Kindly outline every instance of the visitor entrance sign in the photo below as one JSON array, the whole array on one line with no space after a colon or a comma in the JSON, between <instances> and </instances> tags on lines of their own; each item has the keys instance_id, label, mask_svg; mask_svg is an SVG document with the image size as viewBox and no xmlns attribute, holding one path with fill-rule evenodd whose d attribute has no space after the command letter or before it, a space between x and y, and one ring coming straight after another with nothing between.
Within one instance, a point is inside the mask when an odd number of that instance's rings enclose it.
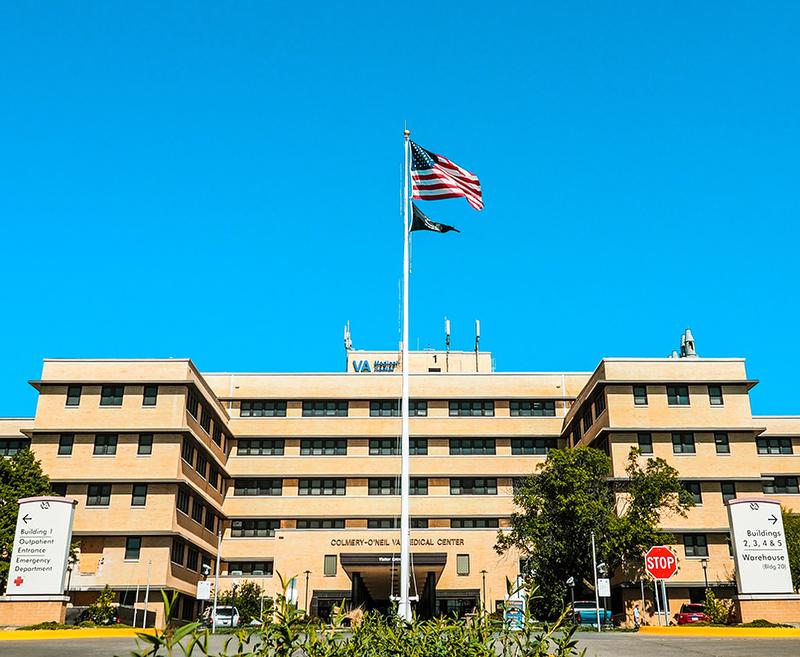
<instances>
[{"instance_id":1,"label":"visitor entrance sign","mask_svg":"<svg viewBox=\"0 0 800 657\"><path fill-rule=\"evenodd\" d=\"M728 512L735 558L738 592L744 594L791 593L793 589L780 503L778 500L766 498L742 498L728 501Z\"/></svg>"},{"instance_id":2,"label":"visitor entrance sign","mask_svg":"<svg viewBox=\"0 0 800 657\"><path fill-rule=\"evenodd\" d=\"M645 570L653 578L658 580L669 579L677 572L677 560L673 552L667 546L654 546L645 554Z\"/></svg>"},{"instance_id":3,"label":"visitor entrance sign","mask_svg":"<svg viewBox=\"0 0 800 657\"><path fill-rule=\"evenodd\" d=\"M59 497L33 497L19 499L19 509L7 584L6 595L64 595L64 582L71 541L75 506L77 502L69 498Z\"/></svg>"}]
</instances>

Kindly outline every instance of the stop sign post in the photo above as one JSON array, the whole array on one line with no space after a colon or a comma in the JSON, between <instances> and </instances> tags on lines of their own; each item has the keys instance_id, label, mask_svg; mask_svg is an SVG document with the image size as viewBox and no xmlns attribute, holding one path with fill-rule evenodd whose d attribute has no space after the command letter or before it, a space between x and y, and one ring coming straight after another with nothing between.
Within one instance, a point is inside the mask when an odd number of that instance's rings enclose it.
<instances>
[{"instance_id":1,"label":"stop sign post","mask_svg":"<svg viewBox=\"0 0 800 657\"><path fill-rule=\"evenodd\" d=\"M645 556L645 571L656 580L655 588L657 611L660 618L661 608L658 591L658 580L661 580L661 584L663 597L664 617L664 624L668 625L668 602L665 583L665 580L671 578L677 571L677 559L673 552L666 546L654 546L648 550Z\"/></svg>"}]
</instances>

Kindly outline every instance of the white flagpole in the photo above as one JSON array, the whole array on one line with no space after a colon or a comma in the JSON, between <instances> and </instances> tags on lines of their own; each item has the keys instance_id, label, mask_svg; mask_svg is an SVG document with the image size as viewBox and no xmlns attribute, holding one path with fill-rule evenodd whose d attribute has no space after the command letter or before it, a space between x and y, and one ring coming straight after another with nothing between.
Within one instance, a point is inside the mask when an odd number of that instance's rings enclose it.
<instances>
[{"instance_id":1,"label":"white flagpole","mask_svg":"<svg viewBox=\"0 0 800 657\"><path fill-rule=\"evenodd\" d=\"M409 448L409 287L409 206L410 202L409 185L410 147L409 139L410 131L406 129L404 133L404 253L403 276L403 324L402 347L402 398L401 407L402 423L401 446L401 544L399 617L407 621L411 621L411 608L409 596L410 586L410 530L409 507L410 471Z\"/></svg>"}]
</instances>

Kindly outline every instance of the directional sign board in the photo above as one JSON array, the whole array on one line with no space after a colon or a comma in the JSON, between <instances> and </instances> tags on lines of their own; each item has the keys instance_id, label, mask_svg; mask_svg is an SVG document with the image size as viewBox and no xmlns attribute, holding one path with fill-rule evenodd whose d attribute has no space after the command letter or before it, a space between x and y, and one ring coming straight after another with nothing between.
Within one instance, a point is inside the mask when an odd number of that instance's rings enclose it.
<instances>
[{"instance_id":1,"label":"directional sign board","mask_svg":"<svg viewBox=\"0 0 800 657\"><path fill-rule=\"evenodd\" d=\"M728 501L728 509L735 559L738 591L742 594L781 593L793 593L793 588L779 500L764 498L744 498Z\"/></svg>"},{"instance_id":2,"label":"directional sign board","mask_svg":"<svg viewBox=\"0 0 800 657\"><path fill-rule=\"evenodd\" d=\"M647 573L651 575L654 579L668 579L672 577L677 570L677 560L673 552L667 546L654 546L645 554L645 568Z\"/></svg>"},{"instance_id":3,"label":"directional sign board","mask_svg":"<svg viewBox=\"0 0 800 657\"><path fill-rule=\"evenodd\" d=\"M20 499L18 516L7 585L7 595L63 595L65 574L71 539L75 506L77 502L69 498L59 497L33 497Z\"/></svg>"}]
</instances>

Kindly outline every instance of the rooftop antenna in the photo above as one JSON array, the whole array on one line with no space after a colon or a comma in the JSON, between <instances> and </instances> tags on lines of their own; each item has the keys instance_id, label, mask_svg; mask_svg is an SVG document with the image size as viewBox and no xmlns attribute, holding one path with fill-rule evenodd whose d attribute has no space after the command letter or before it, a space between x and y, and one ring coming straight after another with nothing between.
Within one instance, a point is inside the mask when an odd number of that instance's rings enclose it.
<instances>
[{"instance_id":1,"label":"rooftop antenna","mask_svg":"<svg viewBox=\"0 0 800 657\"><path fill-rule=\"evenodd\" d=\"M350 324L349 319L344 326L344 343L346 363L345 364L345 371L347 371L348 363L348 354L353 348L350 330Z\"/></svg>"},{"instance_id":2,"label":"rooftop antenna","mask_svg":"<svg viewBox=\"0 0 800 657\"><path fill-rule=\"evenodd\" d=\"M684 332L683 339L685 342L685 357L690 358L697 358L697 354L695 346L695 341L691 331L688 327Z\"/></svg>"},{"instance_id":3,"label":"rooftop antenna","mask_svg":"<svg viewBox=\"0 0 800 657\"><path fill-rule=\"evenodd\" d=\"M446 356L446 372L449 372L449 362L450 340L450 323L449 318L445 317L445 334Z\"/></svg>"},{"instance_id":4,"label":"rooftop antenna","mask_svg":"<svg viewBox=\"0 0 800 657\"><path fill-rule=\"evenodd\" d=\"M479 370L479 352L480 330L480 320L475 320L475 330L476 334L475 341L475 354L476 370L476 374Z\"/></svg>"}]
</instances>

